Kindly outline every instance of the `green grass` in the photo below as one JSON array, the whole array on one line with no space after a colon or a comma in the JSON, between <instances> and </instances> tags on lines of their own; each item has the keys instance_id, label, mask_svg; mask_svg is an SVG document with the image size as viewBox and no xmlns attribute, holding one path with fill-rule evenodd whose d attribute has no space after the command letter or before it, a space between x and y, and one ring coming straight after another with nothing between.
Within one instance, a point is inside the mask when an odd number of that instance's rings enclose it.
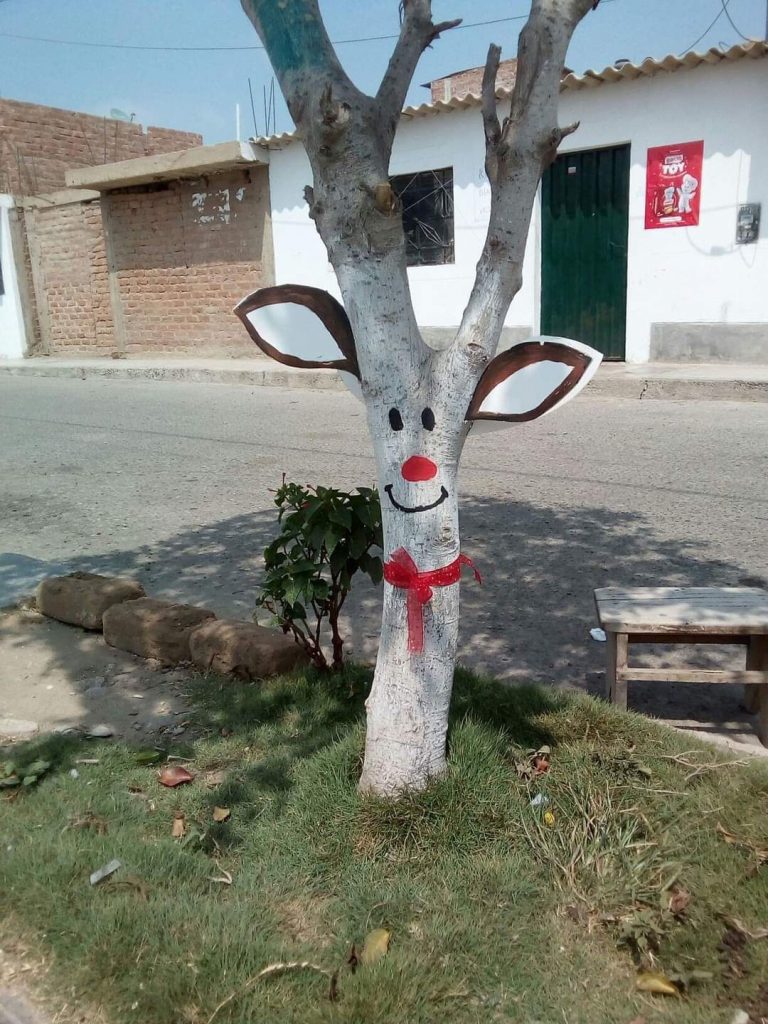
<instances>
[{"instance_id":1,"label":"green grass","mask_svg":"<svg viewBox=\"0 0 768 1024\"><path fill-rule=\"evenodd\" d=\"M172 791L159 786L156 767L139 767L129 746L60 737L28 745L23 757L53 761L49 775L10 801L0 795L0 908L5 930L50 957L46 985L114 1024L205 1024L229 995L214 1022L397 1024L506 1021L524 1024L628 1024L634 1017L685 1024L728 1022L738 1006L757 1013L768 1000L768 940L731 943L729 955L722 950L726 913L752 929L768 926L768 863L760 868L749 848L725 843L717 824L758 847L768 848L768 771L763 763L722 767L687 778L693 770L673 758L697 745L684 761L718 765L729 758L654 724L587 698L568 698L535 688L510 688L459 671L454 699L449 774L425 791L392 804L360 797L356 790L363 738L364 669L352 669L342 678L303 675L254 686L203 678L193 693L204 738L170 752L191 758L196 782ZM644 995L634 987L639 965L681 976L696 970L712 974L678 997ZM391 931L391 949L377 964L352 971L345 965L350 948L378 926ZM329 1001L327 976L307 970L251 981L270 962L305 960L338 974L338 1000ZM552 747L552 769L530 784L519 777L514 765L542 743ZM115 856L124 863L112 880L93 889L87 875ZM667 911L672 885L691 892L682 920ZM170 825L178 810L186 816L187 839L173 840ZM538 792L547 795L553 824L529 800ZM217 825L210 820L214 805L231 808L230 821ZM68 772L83 757L99 757L99 765L78 765L79 779ZM232 885L211 880L230 872Z\"/></svg>"}]
</instances>

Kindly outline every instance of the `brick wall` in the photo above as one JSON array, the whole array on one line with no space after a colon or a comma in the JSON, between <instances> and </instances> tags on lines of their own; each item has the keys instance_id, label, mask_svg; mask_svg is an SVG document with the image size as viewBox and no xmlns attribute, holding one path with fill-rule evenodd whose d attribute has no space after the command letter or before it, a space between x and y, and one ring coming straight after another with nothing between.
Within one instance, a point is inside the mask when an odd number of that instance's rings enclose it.
<instances>
[{"instance_id":1,"label":"brick wall","mask_svg":"<svg viewBox=\"0 0 768 1024\"><path fill-rule=\"evenodd\" d=\"M145 132L141 125L12 100L0 99L0 192L22 195L37 195L65 188L65 169L105 163L184 149L201 144L203 139L199 134L163 128L149 127Z\"/></svg>"},{"instance_id":2,"label":"brick wall","mask_svg":"<svg viewBox=\"0 0 768 1024\"><path fill-rule=\"evenodd\" d=\"M81 354L94 356L110 354L115 348L114 329L109 289L109 279L99 200L90 202L61 205L29 207L25 208L25 224L32 265L32 277L37 310L39 336L36 350L62 356Z\"/></svg>"},{"instance_id":3,"label":"brick wall","mask_svg":"<svg viewBox=\"0 0 768 1024\"><path fill-rule=\"evenodd\" d=\"M431 102L445 101L470 94L480 95L484 67L478 67L465 70L430 82L431 96ZM500 62L496 82L496 89L512 89L515 83L517 62L515 58Z\"/></svg>"},{"instance_id":4,"label":"brick wall","mask_svg":"<svg viewBox=\"0 0 768 1024\"><path fill-rule=\"evenodd\" d=\"M127 353L233 355L257 356L256 350L231 308L247 293L274 281L267 168L225 172L197 181L176 181L112 192L103 198L104 214L112 240L114 266L119 284Z\"/></svg>"}]
</instances>

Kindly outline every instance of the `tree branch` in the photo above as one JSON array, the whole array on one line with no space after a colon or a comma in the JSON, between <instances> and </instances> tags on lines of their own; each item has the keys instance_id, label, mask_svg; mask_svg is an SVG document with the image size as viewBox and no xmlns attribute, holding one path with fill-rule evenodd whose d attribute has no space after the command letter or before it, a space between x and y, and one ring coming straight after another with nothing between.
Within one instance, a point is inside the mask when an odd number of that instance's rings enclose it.
<instances>
[{"instance_id":1,"label":"tree branch","mask_svg":"<svg viewBox=\"0 0 768 1024\"><path fill-rule=\"evenodd\" d=\"M401 0L402 20L400 34L377 93L376 98L384 127L388 134L390 146L395 133L402 108L419 59L424 50L443 32L458 26L462 22L461 18L434 24L431 17L431 0Z\"/></svg>"},{"instance_id":2,"label":"tree branch","mask_svg":"<svg viewBox=\"0 0 768 1024\"><path fill-rule=\"evenodd\" d=\"M594 9L595 0L532 0L530 16L519 37L516 78L508 116L501 126L496 112L495 81L499 60L499 48L490 47L483 78L482 109L486 143L486 170L491 186L491 208L487 236L478 265L472 291L457 337L458 351L471 356L475 372L495 352L509 305L522 284L522 266L531 214L540 177L554 158L561 140L579 126L559 127L557 121L558 100L565 57L574 29L590 9Z\"/></svg>"},{"instance_id":3,"label":"tree branch","mask_svg":"<svg viewBox=\"0 0 768 1024\"><path fill-rule=\"evenodd\" d=\"M481 93L482 99L482 112L486 144L486 155L485 168L489 181L495 181L497 176L497 164L496 157L497 149L501 136L501 125L498 118L495 85L500 61L501 49L497 44L490 44L482 81Z\"/></svg>"},{"instance_id":4,"label":"tree branch","mask_svg":"<svg viewBox=\"0 0 768 1024\"><path fill-rule=\"evenodd\" d=\"M310 116L329 128L337 128L337 122L344 119L344 107L353 105L355 100L368 99L350 80L338 59L324 25L317 0L241 0L241 5L265 46L290 112L296 124L304 130Z\"/></svg>"}]
</instances>

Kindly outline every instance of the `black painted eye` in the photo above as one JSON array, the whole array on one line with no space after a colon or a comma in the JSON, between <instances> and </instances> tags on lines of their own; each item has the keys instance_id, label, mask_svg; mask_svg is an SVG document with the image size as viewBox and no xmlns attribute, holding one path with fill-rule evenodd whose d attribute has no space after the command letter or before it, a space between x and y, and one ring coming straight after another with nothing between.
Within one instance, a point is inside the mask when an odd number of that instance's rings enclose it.
<instances>
[{"instance_id":1,"label":"black painted eye","mask_svg":"<svg viewBox=\"0 0 768 1024\"><path fill-rule=\"evenodd\" d=\"M432 431L435 426L435 417L431 408L427 407L423 410L421 417L423 427L427 430Z\"/></svg>"},{"instance_id":2,"label":"black painted eye","mask_svg":"<svg viewBox=\"0 0 768 1024\"><path fill-rule=\"evenodd\" d=\"M389 420L392 430L399 431L403 429L403 422L399 409L393 408L389 412Z\"/></svg>"}]
</instances>

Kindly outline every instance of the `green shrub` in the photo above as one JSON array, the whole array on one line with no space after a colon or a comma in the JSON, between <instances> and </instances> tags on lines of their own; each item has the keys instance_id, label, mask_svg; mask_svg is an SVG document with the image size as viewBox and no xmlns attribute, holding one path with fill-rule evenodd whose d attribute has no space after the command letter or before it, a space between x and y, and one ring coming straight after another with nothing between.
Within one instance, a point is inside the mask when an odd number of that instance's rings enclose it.
<instances>
[{"instance_id":1,"label":"green shrub","mask_svg":"<svg viewBox=\"0 0 768 1024\"><path fill-rule=\"evenodd\" d=\"M332 656L331 667L336 671L343 665L343 643L338 626L339 615L356 573L362 571L378 584L383 576L382 559L371 550L382 546L381 511L378 490L358 487L355 492L344 492L332 488L303 486L283 480L283 485L274 493L281 533L264 551L266 578L256 604L272 613L284 632L291 632L318 668L329 668L323 645L324 635L330 628Z\"/></svg>"}]
</instances>

